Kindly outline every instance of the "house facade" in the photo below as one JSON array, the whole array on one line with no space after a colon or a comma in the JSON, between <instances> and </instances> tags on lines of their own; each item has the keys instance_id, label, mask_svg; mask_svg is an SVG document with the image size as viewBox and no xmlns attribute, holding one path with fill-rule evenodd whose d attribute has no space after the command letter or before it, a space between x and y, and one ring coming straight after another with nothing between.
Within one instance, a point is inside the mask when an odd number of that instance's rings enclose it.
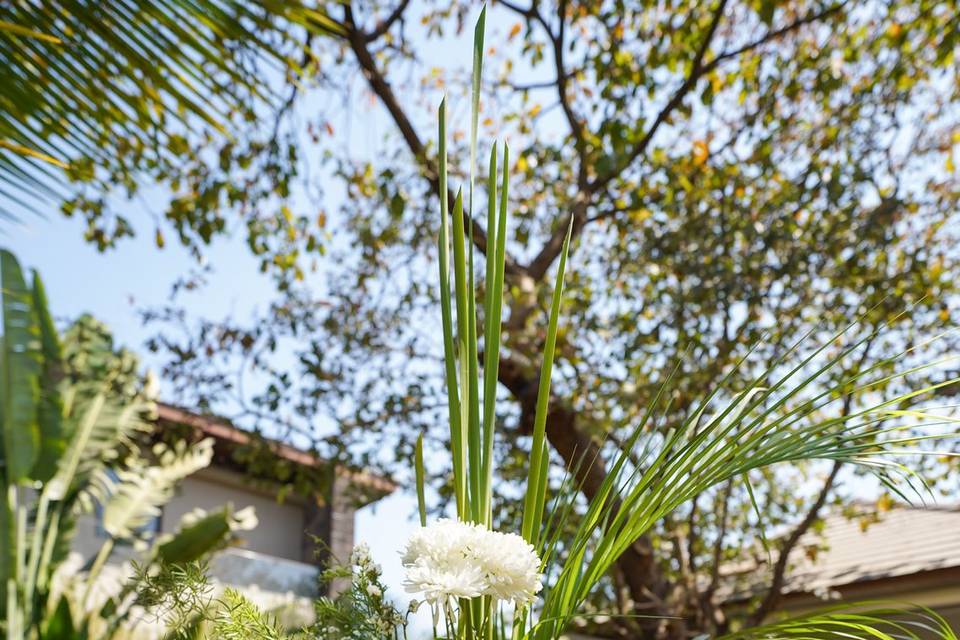
<instances>
[{"instance_id":1,"label":"house facade","mask_svg":"<svg viewBox=\"0 0 960 640\"><path fill-rule=\"evenodd\" d=\"M876 514L870 509L864 509L862 514L834 514L825 518L821 532L804 537L791 556L792 568L787 578L780 610L790 614L804 613L836 602L860 602L868 600L904 603L928 608L943 616L954 630L960 630L960 510L952 508L897 506L888 511Z\"/></svg>"},{"instance_id":2,"label":"house facade","mask_svg":"<svg viewBox=\"0 0 960 640\"><path fill-rule=\"evenodd\" d=\"M288 469L302 470L319 469L324 463L309 453L282 443L256 440L248 433L222 420L198 415L175 406L162 404L158 408L157 432L176 430L180 437L214 439L214 457L211 465L184 479L156 519L147 526L149 535L175 532L183 516L198 509L210 511L229 504L236 510L252 507L256 513L258 526L244 533L238 545L218 553L209 565L212 577L222 585L239 588L256 600L269 604L281 602L305 604L318 595L318 574L331 555L338 560L347 560L354 544L354 524L356 511L391 493L395 488L391 482L371 474L336 469L330 482L313 496L286 490L284 485L239 460L239 453L257 443L269 455ZM106 539L97 512L78 521L74 548L85 560L93 557ZM133 549L118 548L109 561L116 567L132 557Z\"/></svg>"}]
</instances>

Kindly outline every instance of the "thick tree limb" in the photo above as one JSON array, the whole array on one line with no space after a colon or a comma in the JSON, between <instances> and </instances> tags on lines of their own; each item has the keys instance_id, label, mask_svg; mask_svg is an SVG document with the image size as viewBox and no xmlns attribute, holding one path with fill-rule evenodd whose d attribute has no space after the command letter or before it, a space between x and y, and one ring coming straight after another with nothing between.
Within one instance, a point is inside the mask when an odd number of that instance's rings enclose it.
<instances>
[{"instance_id":1,"label":"thick tree limb","mask_svg":"<svg viewBox=\"0 0 960 640\"><path fill-rule=\"evenodd\" d=\"M663 619L642 619L640 624L644 631L644 637L662 637L666 632L670 638L684 638L683 621L673 621L673 628L665 632L663 628L665 619L674 614L664 599L668 585L659 568L651 539L644 534L618 558L617 565L634 601L635 613L662 617ZM597 495L607 475L606 466L598 446L576 428L576 413L555 399L549 406L546 424L546 435L551 445L563 459L566 466L573 471L581 492L590 500ZM531 432L535 414L538 380L528 375L516 361L510 358L503 358L500 363L499 380L517 399L521 408L520 431Z\"/></svg>"}]
</instances>

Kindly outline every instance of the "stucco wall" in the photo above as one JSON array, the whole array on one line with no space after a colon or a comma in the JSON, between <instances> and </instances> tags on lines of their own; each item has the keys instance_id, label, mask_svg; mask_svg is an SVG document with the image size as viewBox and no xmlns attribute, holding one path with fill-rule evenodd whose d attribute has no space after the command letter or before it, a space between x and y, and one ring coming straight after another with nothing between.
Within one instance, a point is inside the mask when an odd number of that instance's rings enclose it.
<instances>
[{"instance_id":1,"label":"stucco wall","mask_svg":"<svg viewBox=\"0 0 960 640\"><path fill-rule=\"evenodd\" d=\"M253 505L260 525L253 530L245 533L242 548L264 554L292 560L311 562L311 558L302 557L302 539L305 526L303 504L291 501L279 503L272 492L262 491L243 483L243 479L225 471L214 469L206 469L186 478L177 489L175 497L164 507L161 525L162 532L174 531L183 515L195 509L214 510L229 502L237 510Z\"/></svg>"},{"instance_id":2,"label":"stucco wall","mask_svg":"<svg viewBox=\"0 0 960 640\"><path fill-rule=\"evenodd\" d=\"M305 556L303 541L305 527L303 502L295 499L278 503L275 492L245 484L243 478L235 473L214 468L203 470L185 479L177 489L174 497L162 510L160 529L163 533L176 530L183 515L198 508L210 511L229 503L236 509L254 506L259 524L255 529L244 533L241 548L270 556L311 563L316 562L312 554ZM97 533L97 523L94 515L85 515L78 519L74 547L85 559L96 554L105 539ZM128 550L119 546L110 560L122 561L131 555Z\"/></svg>"}]
</instances>

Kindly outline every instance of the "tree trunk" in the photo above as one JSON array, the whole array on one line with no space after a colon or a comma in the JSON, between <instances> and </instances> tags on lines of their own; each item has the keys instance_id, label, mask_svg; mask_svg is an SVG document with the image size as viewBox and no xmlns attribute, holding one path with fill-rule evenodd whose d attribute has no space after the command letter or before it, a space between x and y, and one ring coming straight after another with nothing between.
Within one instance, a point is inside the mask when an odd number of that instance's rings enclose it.
<instances>
[{"instance_id":1,"label":"tree trunk","mask_svg":"<svg viewBox=\"0 0 960 640\"><path fill-rule=\"evenodd\" d=\"M684 621L666 618L678 614L666 600L670 585L664 578L656 561L655 552L649 536L643 535L617 559L617 565L629 590L633 604L633 614L655 616L659 618L637 619L643 638L653 640L679 640L687 637ZM591 439L582 435L576 428L576 413L557 400L551 399L546 422L546 436L552 447L559 453L568 469L573 470L581 491L590 501L596 496L607 476L607 467L598 447ZM535 414L538 380L525 377L514 361L501 361L500 380L516 397L521 407L520 430L527 433L531 433ZM619 510L619 500L613 508Z\"/></svg>"}]
</instances>

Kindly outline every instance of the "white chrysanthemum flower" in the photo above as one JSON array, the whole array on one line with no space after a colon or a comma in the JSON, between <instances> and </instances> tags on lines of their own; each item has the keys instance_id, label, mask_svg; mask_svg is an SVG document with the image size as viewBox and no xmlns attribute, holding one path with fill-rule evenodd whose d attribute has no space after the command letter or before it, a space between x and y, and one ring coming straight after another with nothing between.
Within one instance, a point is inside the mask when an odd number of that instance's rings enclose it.
<instances>
[{"instance_id":1,"label":"white chrysanthemum flower","mask_svg":"<svg viewBox=\"0 0 960 640\"><path fill-rule=\"evenodd\" d=\"M423 593L427 601L434 605L445 605L454 599L487 596L523 605L532 602L542 587L539 569L540 562L533 548L519 536L491 531L480 525L464 523L454 520L442 519L431 525L420 529L409 539L403 555L403 564L407 570L406 591L413 593Z\"/></svg>"},{"instance_id":2,"label":"white chrysanthemum flower","mask_svg":"<svg viewBox=\"0 0 960 640\"><path fill-rule=\"evenodd\" d=\"M532 546L519 535L490 531L486 531L478 542L482 548L478 555L482 558L487 585L485 594L504 601L510 600L519 605L531 603L542 588L542 575L539 571L540 560Z\"/></svg>"}]
</instances>

